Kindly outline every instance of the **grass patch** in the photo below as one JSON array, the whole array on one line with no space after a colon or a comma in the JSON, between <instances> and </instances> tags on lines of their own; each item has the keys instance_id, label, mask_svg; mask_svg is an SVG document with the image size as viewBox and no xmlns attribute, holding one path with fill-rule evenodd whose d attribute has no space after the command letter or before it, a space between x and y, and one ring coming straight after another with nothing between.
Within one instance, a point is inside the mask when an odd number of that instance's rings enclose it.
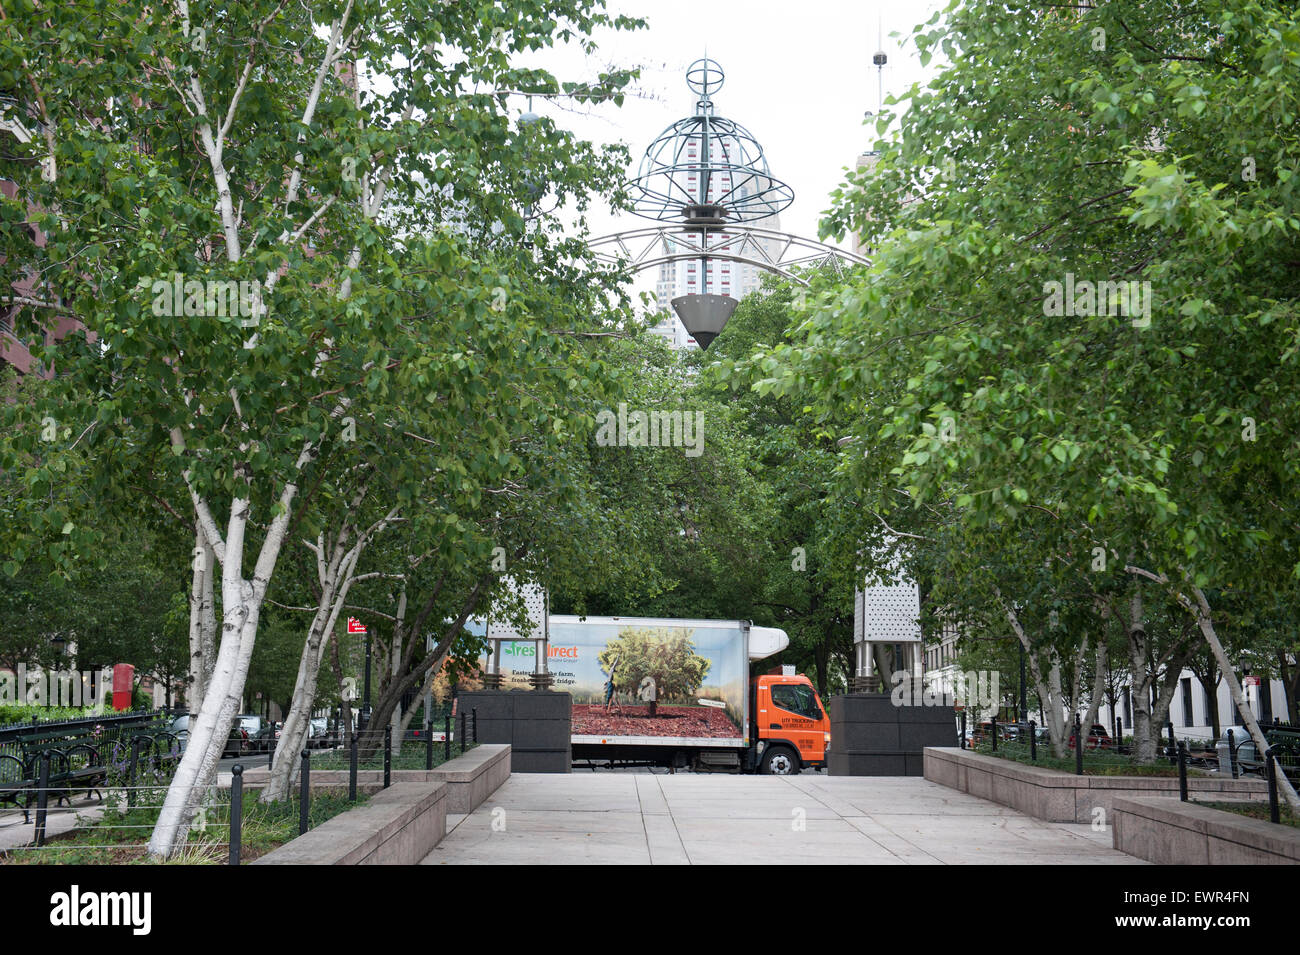
<instances>
[{"instance_id":1,"label":"grass patch","mask_svg":"<svg viewBox=\"0 0 1300 955\"><path fill-rule=\"evenodd\" d=\"M426 766L426 749L423 741L407 741L403 745L400 753L393 752L391 766L392 770L424 770ZM311 766L313 770L348 770L350 766L350 755L346 748L317 752L312 755ZM382 770L384 765L382 748L369 759L358 759L358 770ZM433 747L433 767L438 767L445 762L445 743L436 740ZM452 760L461 755L460 744L454 740L451 750ZM466 747L465 753L473 750L478 744L470 742Z\"/></svg>"},{"instance_id":2,"label":"grass patch","mask_svg":"<svg viewBox=\"0 0 1300 955\"><path fill-rule=\"evenodd\" d=\"M1198 802L1194 804L1215 809L1266 821L1270 819L1268 803L1264 802L1231 801L1227 802ZM1280 823L1300 830L1300 816L1295 815L1285 803L1281 803L1279 807L1280 811Z\"/></svg>"},{"instance_id":3,"label":"grass patch","mask_svg":"<svg viewBox=\"0 0 1300 955\"><path fill-rule=\"evenodd\" d=\"M78 815L79 828L50 837L43 848L27 847L0 853L0 864L130 865L159 863L148 855L147 846L166 790L148 790L138 793L138 808L127 808L122 792L107 791L104 811L98 820ZM251 861L297 837L300 812L296 798L264 805L258 801L259 789L245 789L242 804L241 863ZM201 810L181 849L162 864L226 864L229 856L230 790L216 790L212 800ZM310 829L363 802L369 797L359 791L356 803L348 801L346 789L313 790L309 807Z\"/></svg>"}]
</instances>

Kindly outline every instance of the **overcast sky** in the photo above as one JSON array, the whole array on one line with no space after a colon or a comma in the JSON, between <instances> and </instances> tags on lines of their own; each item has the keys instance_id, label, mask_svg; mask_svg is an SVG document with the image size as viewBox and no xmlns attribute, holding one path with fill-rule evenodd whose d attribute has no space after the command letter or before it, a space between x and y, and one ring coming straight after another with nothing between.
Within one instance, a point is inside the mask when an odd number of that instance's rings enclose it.
<instances>
[{"instance_id":1,"label":"overcast sky","mask_svg":"<svg viewBox=\"0 0 1300 955\"><path fill-rule=\"evenodd\" d=\"M633 154L633 170L652 139L673 122L694 113L695 97L685 85L686 66L706 54L720 63L726 74L725 86L714 97L715 113L746 126L764 147L772 174L794 188L795 200L781 218L782 230L816 238L819 218L829 205L829 194L875 136L863 123L865 111L877 108L878 82L871 55L882 46L890 59L884 70L885 95L932 78L935 64L923 69L909 37L913 28L945 5L943 0L748 0L608 0L609 11L647 19L648 28L630 33L605 31L596 36L601 48L590 62L575 48L551 50L529 62L545 66L563 80L591 77L608 66L641 66L640 96L628 97L623 107L604 106L575 113L537 100L532 107L581 137L599 143L626 142ZM613 217L606 208L592 212L595 236L649 224L634 216Z\"/></svg>"}]
</instances>

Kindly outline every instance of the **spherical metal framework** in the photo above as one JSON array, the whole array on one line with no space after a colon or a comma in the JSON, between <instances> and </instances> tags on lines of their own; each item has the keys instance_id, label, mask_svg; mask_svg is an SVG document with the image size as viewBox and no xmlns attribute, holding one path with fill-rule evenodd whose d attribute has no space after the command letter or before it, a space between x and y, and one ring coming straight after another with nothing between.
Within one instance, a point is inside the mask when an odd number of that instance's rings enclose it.
<instances>
[{"instance_id":1,"label":"spherical metal framework","mask_svg":"<svg viewBox=\"0 0 1300 955\"><path fill-rule=\"evenodd\" d=\"M731 120L713 114L712 95L722 87L726 75L715 61L706 58L694 62L687 70L687 84L699 97L695 115L673 123L649 145L635 178L628 183L635 197L635 213L650 219L708 226L760 220L781 212L794 200L792 188L772 176L761 146L748 130Z\"/></svg>"}]
</instances>

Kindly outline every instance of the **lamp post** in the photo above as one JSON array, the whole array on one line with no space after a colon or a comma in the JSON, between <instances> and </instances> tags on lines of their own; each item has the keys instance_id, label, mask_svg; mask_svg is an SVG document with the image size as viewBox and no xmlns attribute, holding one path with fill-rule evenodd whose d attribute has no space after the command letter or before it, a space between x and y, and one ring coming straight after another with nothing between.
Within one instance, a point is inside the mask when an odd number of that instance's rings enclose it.
<instances>
[{"instance_id":1,"label":"lamp post","mask_svg":"<svg viewBox=\"0 0 1300 955\"><path fill-rule=\"evenodd\" d=\"M52 668L56 675L47 681L49 691L46 695L46 708L59 705L58 697L61 685L57 677L57 672L61 667L67 640L62 634L55 634L51 639L54 655L54 667Z\"/></svg>"}]
</instances>

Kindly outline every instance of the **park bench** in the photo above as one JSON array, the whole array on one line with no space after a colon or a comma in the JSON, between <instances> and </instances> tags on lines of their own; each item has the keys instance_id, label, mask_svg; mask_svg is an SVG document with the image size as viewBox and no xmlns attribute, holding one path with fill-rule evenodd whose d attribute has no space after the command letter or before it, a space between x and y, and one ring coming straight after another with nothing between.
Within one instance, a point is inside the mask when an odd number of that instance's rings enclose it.
<instances>
[{"instance_id":1,"label":"park bench","mask_svg":"<svg viewBox=\"0 0 1300 955\"><path fill-rule=\"evenodd\" d=\"M94 793L102 803L102 790L111 771L123 777L131 770L133 750L137 769L142 766L156 771L180 758L179 742L174 734L163 732L152 735L140 731L149 727L149 723L137 723L113 728L112 734L96 733L93 728L83 729L71 734L65 729L28 734L17 738L23 753L23 782L28 783L15 791L31 790L25 794L28 804L38 786L41 754L48 752L51 758L47 789L59 803L69 801L72 794L79 791Z\"/></svg>"},{"instance_id":2,"label":"park bench","mask_svg":"<svg viewBox=\"0 0 1300 955\"><path fill-rule=\"evenodd\" d=\"M8 754L0 754L0 805L10 803L22 809L25 822L30 822L29 807L34 796L37 780L28 772L23 760L16 756Z\"/></svg>"}]
</instances>

